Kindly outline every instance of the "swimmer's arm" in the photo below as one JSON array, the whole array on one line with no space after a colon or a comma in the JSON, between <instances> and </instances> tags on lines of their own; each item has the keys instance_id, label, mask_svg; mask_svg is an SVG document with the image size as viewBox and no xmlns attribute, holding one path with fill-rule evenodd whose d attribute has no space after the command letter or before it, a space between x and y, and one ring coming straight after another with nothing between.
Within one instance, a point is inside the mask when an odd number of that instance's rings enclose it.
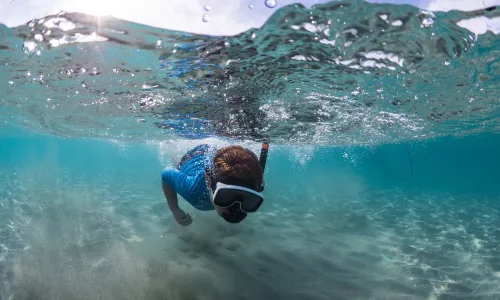
<instances>
[{"instance_id":1,"label":"swimmer's arm","mask_svg":"<svg viewBox=\"0 0 500 300\"><path fill-rule=\"evenodd\" d=\"M169 207L174 214L180 210L178 203L178 199L177 194L179 189L182 189L182 182L185 181L185 175L173 168L166 168L161 172L162 184L162 188Z\"/></svg>"},{"instance_id":2,"label":"swimmer's arm","mask_svg":"<svg viewBox=\"0 0 500 300\"><path fill-rule=\"evenodd\" d=\"M192 221L191 217L187 214L179 207L178 202L178 193L182 196L184 195L187 187L189 187L189 181L186 175L173 168L167 168L163 170L161 175L162 179L162 187L168 206L175 218L177 222L181 225L186 226L190 225Z\"/></svg>"},{"instance_id":3,"label":"swimmer's arm","mask_svg":"<svg viewBox=\"0 0 500 300\"><path fill-rule=\"evenodd\" d=\"M162 185L165 196L166 197L169 208L174 216L177 223L181 225L186 226L190 225L192 223L192 219L189 214L187 214L178 206L178 202L177 193L172 187L167 184L163 182L162 181Z\"/></svg>"}]
</instances>

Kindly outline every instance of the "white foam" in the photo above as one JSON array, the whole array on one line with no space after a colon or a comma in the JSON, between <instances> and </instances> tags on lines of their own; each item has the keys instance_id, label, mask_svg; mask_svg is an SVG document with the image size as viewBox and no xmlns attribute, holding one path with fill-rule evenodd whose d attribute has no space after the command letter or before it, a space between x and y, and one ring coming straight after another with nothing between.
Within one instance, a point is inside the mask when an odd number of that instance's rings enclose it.
<instances>
[{"instance_id":1,"label":"white foam","mask_svg":"<svg viewBox=\"0 0 500 300\"><path fill-rule=\"evenodd\" d=\"M156 142L149 142L152 143L157 143L159 160L163 166L171 165L180 160L185 153L191 149L201 144L208 144L217 148L221 148L229 145L238 144L251 150L258 155L260 152L261 143L257 143L252 141L246 140L236 141L238 140L224 139L209 137L211 138L195 139L182 139L168 140Z\"/></svg>"},{"instance_id":2,"label":"white foam","mask_svg":"<svg viewBox=\"0 0 500 300\"><path fill-rule=\"evenodd\" d=\"M456 23L459 26L465 28L477 35L485 34L487 31L491 31L492 33L496 35L500 34L500 17L488 18L484 16L480 16L472 18L462 20Z\"/></svg>"}]
</instances>

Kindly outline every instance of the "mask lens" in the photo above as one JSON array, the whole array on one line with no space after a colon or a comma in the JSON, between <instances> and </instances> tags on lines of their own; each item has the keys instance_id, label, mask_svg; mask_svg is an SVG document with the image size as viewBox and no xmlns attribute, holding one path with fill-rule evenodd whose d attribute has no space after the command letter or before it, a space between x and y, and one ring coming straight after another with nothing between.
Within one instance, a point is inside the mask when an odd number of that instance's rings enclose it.
<instances>
[{"instance_id":1,"label":"mask lens","mask_svg":"<svg viewBox=\"0 0 500 300\"><path fill-rule=\"evenodd\" d=\"M245 201L243 201L241 205L241 209L246 212L255 212L260 206L262 202L262 198L259 197L255 195L252 195L252 197L246 198Z\"/></svg>"},{"instance_id":2,"label":"mask lens","mask_svg":"<svg viewBox=\"0 0 500 300\"><path fill-rule=\"evenodd\" d=\"M214 200L214 204L220 207L226 208L232 205L236 202L240 203L242 211L247 212L255 212L260 206L263 201L263 199L257 195L244 191L232 189L219 189Z\"/></svg>"},{"instance_id":3,"label":"mask lens","mask_svg":"<svg viewBox=\"0 0 500 300\"><path fill-rule=\"evenodd\" d=\"M236 193L231 190L225 189L219 189L217 193L215 198L214 199L214 203L218 206L226 208L232 205L235 201L237 197Z\"/></svg>"}]
</instances>

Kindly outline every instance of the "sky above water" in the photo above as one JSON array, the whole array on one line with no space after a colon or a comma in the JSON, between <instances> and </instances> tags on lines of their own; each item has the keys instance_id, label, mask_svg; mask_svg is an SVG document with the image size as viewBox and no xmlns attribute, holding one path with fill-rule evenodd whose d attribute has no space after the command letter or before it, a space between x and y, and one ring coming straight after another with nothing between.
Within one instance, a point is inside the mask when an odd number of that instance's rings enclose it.
<instances>
[{"instance_id":1,"label":"sky above water","mask_svg":"<svg viewBox=\"0 0 500 300\"><path fill-rule=\"evenodd\" d=\"M278 8L295 3L301 3L307 7L320 3L330 2L327 0L274 0L277 4L271 8L265 5L266 0L135 0L0 0L0 22L10 27L21 25L34 18L39 18L62 11L71 12L80 12L97 15L110 15L117 18L152 26L189 32L216 35L234 35L253 27L258 29ZM439 11L447 11L452 9L473 10L496 5L500 5L500 0L366 0L375 3L410 4L426 10ZM203 20L206 13L208 17ZM267 0L272 4L272 0Z\"/></svg>"}]
</instances>

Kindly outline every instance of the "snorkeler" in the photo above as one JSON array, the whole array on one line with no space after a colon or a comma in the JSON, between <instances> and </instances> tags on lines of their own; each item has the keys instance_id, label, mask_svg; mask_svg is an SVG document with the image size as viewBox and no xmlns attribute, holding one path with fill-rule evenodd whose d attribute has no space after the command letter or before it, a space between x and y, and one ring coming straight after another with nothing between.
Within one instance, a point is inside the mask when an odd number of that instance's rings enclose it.
<instances>
[{"instance_id":1,"label":"snorkeler","mask_svg":"<svg viewBox=\"0 0 500 300\"><path fill-rule=\"evenodd\" d=\"M197 209L203 211L215 210L223 219L230 223L238 223L245 219L248 213L253 213L257 211L264 200L261 193L264 188L263 176L269 145L263 142L259 160L251 150L235 145L229 146L218 150L206 144L199 145L186 153L181 159L176 168L170 167L163 170L161 174L163 190L169 207L179 225L187 226L192 223L192 218L179 207L177 194L181 195L184 199Z\"/></svg>"}]
</instances>

